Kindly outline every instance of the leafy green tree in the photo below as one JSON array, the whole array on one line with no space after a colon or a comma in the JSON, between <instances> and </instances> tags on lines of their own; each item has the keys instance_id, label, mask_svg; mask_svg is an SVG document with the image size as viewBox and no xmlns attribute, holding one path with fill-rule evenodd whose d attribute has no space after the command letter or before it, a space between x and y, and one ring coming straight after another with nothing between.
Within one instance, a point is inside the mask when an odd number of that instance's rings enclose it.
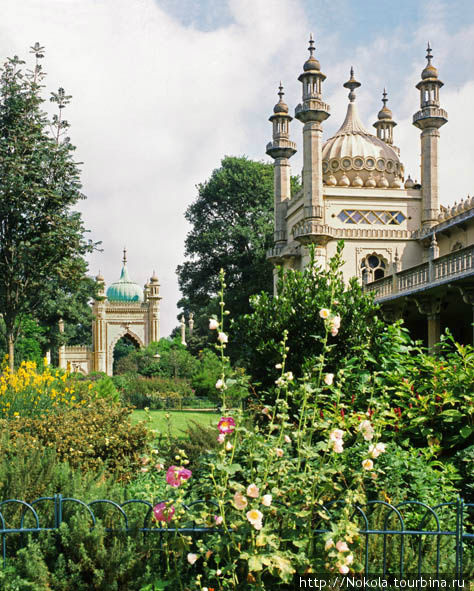
<instances>
[{"instance_id":1,"label":"leafy green tree","mask_svg":"<svg viewBox=\"0 0 474 591\"><path fill-rule=\"evenodd\" d=\"M32 71L24 70L24 62L17 57L9 58L0 70L0 233L0 310L4 323L4 335L8 345L9 363L13 367L15 342L21 329L21 322L26 315L41 316L41 310L65 294L74 294L82 284L87 267L83 256L92 250L94 245L84 237L85 230L79 213L72 211L73 207L82 197L78 164L73 159L74 148L66 134L70 124L63 118L63 110L71 99L61 87L57 93L52 93L50 100L58 106L58 113L49 119L43 110L42 83L45 75L40 62L44 55L43 48L37 43L30 49L36 60Z\"/></svg>"},{"instance_id":2,"label":"leafy green tree","mask_svg":"<svg viewBox=\"0 0 474 591\"><path fill-rule=\"evenodd\" d=\"M250 311L249 296L262 291L268 293L272 291L273 280L272 265L266 260L266 251L272 245L273 225L273 165L250 160L245 157L224 157L219 168L214 170L209 180L197 186L198 196L186 211L185 217L192 227L186 238L185 251L188 260L177 268L178 280L183 297L178 303L187 313L194 312L196 346L201 349L206 343L208 317L218 312L218 303L216 297L219 287L219 272L222 267L226 275L226 304L233 318ZM293 192L300 187L297 178L292 178Z\"/></svg>"}]
</instances>

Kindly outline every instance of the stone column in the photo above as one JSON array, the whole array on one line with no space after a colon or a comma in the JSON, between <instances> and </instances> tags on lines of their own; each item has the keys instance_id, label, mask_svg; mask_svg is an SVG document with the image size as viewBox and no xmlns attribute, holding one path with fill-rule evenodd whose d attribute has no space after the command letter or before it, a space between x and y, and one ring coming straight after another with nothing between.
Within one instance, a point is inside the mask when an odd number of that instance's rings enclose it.
<instances>
[{"instance_id":1,"label":"stone column","mask_svg":"<svg viewBox=\"0 0 474 591\"><path fill-rule=\"evenodd\" d=\"M425 296L414 297L419 313L427 316L428 326L428 346L430 353L435 353L437 344L439 343L441 331L440 328L440 320L441 298L437 297L432 297L427 295Z\"/></svg>"},{"instance_id":2,"label":"stone column","mask_svg":"<svg viewBox=\"0 0 474 591\"><path fill-rule=\"evenodd\" d=\"M185 334L186 328L185 319L184 315L182 315L180 320L181 336L181 344L185 346L186 346L186 341Z\"/></svg>"}]
</instances>

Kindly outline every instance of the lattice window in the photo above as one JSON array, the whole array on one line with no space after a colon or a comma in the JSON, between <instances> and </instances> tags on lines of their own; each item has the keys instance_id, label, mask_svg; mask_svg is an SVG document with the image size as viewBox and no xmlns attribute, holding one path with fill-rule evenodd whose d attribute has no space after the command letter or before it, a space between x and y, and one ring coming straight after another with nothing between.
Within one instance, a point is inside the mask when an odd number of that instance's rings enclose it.
<instances>
[{"instance_id":1,"label":"lattice window","mask_svg":"<svg viewBox=\"0 0 474 591\"><path fill-rule=\"evenodd\" d=\"M365 283L378 279L382 278L385 276L387 264L380 255L374 254L367 255L361 262L361 273L364 284Z\"/></svg>"},{"instance_id":2,"label":"lattice window","mask_svg":"<svg viewBox=\"0 0 474 591\"><path fill-rule=\"evenodd\" d=\"M338 214L338 218L344 223L351 224L364 224L399 225L407 218L401 211L392 211L362 210L344 209Z\"/></svg>"}]
</instances>

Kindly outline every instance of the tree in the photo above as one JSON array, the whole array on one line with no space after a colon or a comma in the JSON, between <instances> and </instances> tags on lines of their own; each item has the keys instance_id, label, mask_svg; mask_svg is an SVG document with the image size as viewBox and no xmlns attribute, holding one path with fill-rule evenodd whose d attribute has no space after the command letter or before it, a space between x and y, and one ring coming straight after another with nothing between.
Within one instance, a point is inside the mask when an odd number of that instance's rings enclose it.
<instances>
[{"instance_id":1,"label":"tree","mask_svg":"<svg viewBox=\"0 0 474 591\"><path fill-rule=\"evenodd\" d=\"M249 296L262 291L270 294L273 283L272 265L266 260L266 251L272 245L273 225L273 168L271 164L252 161L244 157L224 157L219 168L214 170L209 180L197 186L198 197L187 209L185 217L192 226L185 243L185 255L190 258L176 269L183 298L177 303L187 312L194 312L195 330L194 338L207 333L207 317L219 310L216 296L219 286L219 269L224 268L226 275L226 304L232 316L236 317L249 311ZM298 187L298 181L293 177L291 186L295 191Z\"/></svg>"},{"instance_id":2,"label":"tree","mask_svg":"<svg viewBox=\"0 0 474 591\"><path fill-rule=\"evenodd\" d=\"M23 71L24 62L16 56L7 60L0 73L0 307L8 349L10 367L13 368L15 342L20 330L22 318L28 315L39 316L41 309L66 292L72 295L83 282L87 266L83 257L95 247L84 236L85 230L80 215L70 209L82 198L79 169L73 158L74 147L66 135L69 124L61 114L71 98L61 88L49 98L58 108L58 113L49 119L43 110L42 83L45 75L40 62L44 55L43 48L37 43L30 49L36 60L32 71Z\"/></svg>"}]
</instances>

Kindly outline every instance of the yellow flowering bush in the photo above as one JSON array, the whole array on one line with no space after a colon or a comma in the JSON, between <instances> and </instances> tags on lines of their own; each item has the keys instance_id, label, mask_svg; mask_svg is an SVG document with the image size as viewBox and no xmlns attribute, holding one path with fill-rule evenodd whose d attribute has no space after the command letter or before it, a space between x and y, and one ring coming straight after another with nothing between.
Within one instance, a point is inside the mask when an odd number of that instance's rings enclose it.
<instances>
[{"instance_id":1,"label":"yellow flowering bush","mask_svg":"<svg viewBox=\"0 0 474 591\"><path fill-rule=\"evenodd\" d=\"M11 371L7 364L7 359L5 358L0 376L0 418L13 419L28 417L34 417L56 412L69 408L77 408L87 403L84 397L77 394L73 385L70 381L68 373L52 368L45 363L42 371L34 361L24 361L16 371Z\"/></svg>"}]
</instances>

